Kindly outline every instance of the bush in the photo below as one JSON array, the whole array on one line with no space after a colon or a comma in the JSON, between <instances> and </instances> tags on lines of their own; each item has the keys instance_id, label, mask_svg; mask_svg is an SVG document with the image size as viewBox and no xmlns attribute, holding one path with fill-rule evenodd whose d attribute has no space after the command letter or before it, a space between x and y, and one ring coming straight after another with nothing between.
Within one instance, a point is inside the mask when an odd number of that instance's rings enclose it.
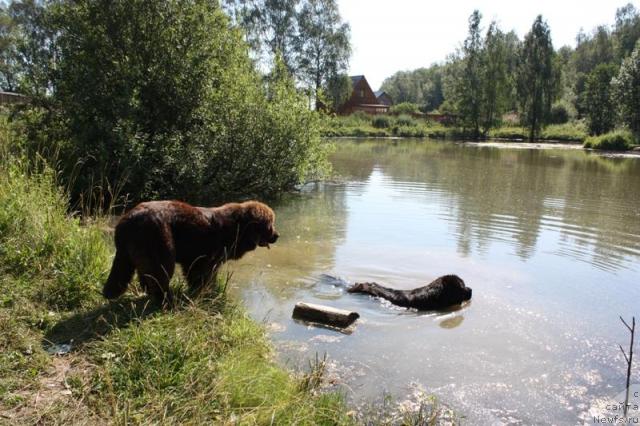
<instances>
[{"instance_id":1,"label":"bush","mask_svg":"<svg viewBox=\"0 0 640 426\"><path fill-rule=\"evenodd\" d=\"M491 129L489 135L491 138L506 139L525 140L528 136L527 130L522 127L499 127L501 128Z\"/></svg>"},{"instance_id":2,"label":"bush","mask_svg":"<svg viewBox=\"0 0 640 426\"><path fill-rule=\"evenodd\" d=\"M552 106L550 113L550 123L555 124L563 124L568 122L570 118L569 112L567 106L562 103L557 103Z\"/></svg>"},{"instance_id":3,"label":"bush","mask_svg":"<svg viewBox=\"0 0 640 426\"><path fill-rule=\"evenodd\" d=\"M242 196L272 196L322 173L327 166L325 145L319 139L319 116L307 108L307 100L297 91L280 62L265 83L252 66L241 34L233 29L216 2L188 2L155 0L117 1L108 4L86 1L64 2L50 9L50 28L56 35L54 48L59 54L55 70L50 70L53 96L44 99L52 108L31 128L44 129L42 146L55 145L61 156L51 161L63 160L64 174L75 198L97 186L117 185L134 199L175 197L195 202L227 199ZM51 140L52 129L64 129L61 139Z\"/></svg>"},{"instance_id":4,"label":"bush","mask_svg":"<svg viewBox=\"0 0 640 426\"><path fill-rule=\"evenodd\" d=\"M549 125L542 130L540 134L540 139L547 140L565 141L572 142L583 142L587 136L587 132L584 123L579 121L557 125Z\"/></svg>"},{"instance_id":5,"label":"bush","mask_svg":"<svg viewBox=\"0 0 640 426\"><path fill-rule=\"evenodd\" d=\"M584 143L584 147L599 150L622 151L631 149L633 143L633 139L630 133L626 132L618 131L604 134L605 135L596 136L587 138Z\"/></svg>"},{"instance_id":6,"label":"bush","mask_svg":"<svg viewBox=\"0 0 640 426\"><path fill-rule=\"evenodd\" d=\"M382 115L378 115L373 118L372 123L373 127L378 128L389 128L391 125L391 120L388 116Z\"/></svg>"},{"instance_id":7,"label":"bush","mask_svg":"<svg viewBox=\"0 0 640 426\"><path fill-rule=\"evenodd\" d=\"M421 112L419 110L419 106L416 104L408 102L404 102L396 105L391 106L389 112L392 114L409 114Z\"/></svg>"},{"instance_id":8,"label":"bush","mask_svg":"<svg viewBox=\"0 0 640 426\"><path fill-rule=\"evenodd\" d=\"M414 118L410 116L405 114L400 114L396 119L396 124L399 126L413 127L417 126L417 122Z\"/></svg>"}]
</instances>

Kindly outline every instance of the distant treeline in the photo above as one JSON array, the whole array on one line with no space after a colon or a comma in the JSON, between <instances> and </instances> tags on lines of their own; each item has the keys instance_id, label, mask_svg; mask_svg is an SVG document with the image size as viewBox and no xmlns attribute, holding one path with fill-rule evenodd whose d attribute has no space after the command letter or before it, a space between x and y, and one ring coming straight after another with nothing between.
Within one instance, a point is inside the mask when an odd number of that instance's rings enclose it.
<instances>
[{"instance_id":1,"label":"distant treeline","mask_svg":"<svg viewBox=\"0 0 640 426\"><path fill-rule=\"evenodd\" d=\"M551 123L557 124L573 120L585 120L591 134L603 134L617 127L627 127L637 137L640 131L640 60L637 45L640 34L640 13L631 3L618 9L613 26L599 26L587 34L583 30L576 36L577 48L564 46L556 50L552 45L550 28L541 16L537 17L531 29L522 40L513 32L503 32L495 22L491 22L486 29L482 29L480 12L476 11L470 16L468 36L457 51L449 55L445 62L412 71L401 71L386 79L381 87L398 103L407 102L417 104L424 112L435 111L459 114L461 125L478 135L486 135L490 129L500 125L504 114L510 112L518 113L520 123L529 127L531 138L536 137L544 125Z\"/></svg>"}]
</instances>

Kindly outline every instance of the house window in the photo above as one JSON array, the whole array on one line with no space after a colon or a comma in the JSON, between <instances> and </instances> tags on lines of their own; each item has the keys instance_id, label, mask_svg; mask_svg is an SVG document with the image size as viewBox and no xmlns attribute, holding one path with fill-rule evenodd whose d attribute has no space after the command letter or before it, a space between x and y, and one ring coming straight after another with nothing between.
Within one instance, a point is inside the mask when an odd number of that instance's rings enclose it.
<instances>
[{"instance_id":1,"label":"house window","mask_svg":"<svg viewBox=\"0 0 640 426\"><path fill-rule=\"evenodd\" d=\"M364 89L360 89L359 92L359 96L360 98L364 98Z\"/></svg>"}]
</instances>

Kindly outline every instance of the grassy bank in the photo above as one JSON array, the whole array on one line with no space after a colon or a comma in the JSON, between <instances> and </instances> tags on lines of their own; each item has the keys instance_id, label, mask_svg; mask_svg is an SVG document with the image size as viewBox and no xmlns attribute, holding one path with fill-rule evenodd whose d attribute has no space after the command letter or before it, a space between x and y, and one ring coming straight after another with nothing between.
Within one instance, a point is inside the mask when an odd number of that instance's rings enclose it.
<instances>
[{"instance_id":1,"label":"grassy bank","mask_svg":"<svg viewBox=\"0 0 640 426\"><path fill-rule=\"evenodd\" d=\"M10 129L0 126L0 355L0 423L23 424L43 423L48 424L142 423L345 424L353 422L347 415L343 397L338 394L317 392L321 362L307 374L295 375L277 365L263 327L252 320L223 290L216 289L194 302L182 296L180 305L168 313L148 304L148 298L135 292L117 302L107 303L99 293L108 272L113 249L107 225L100 218L86 224L68 215L66 193L57 186L55 172L43 165L37 167L8 152L18 146ZM182 283L177 279L173 284L180 295Z\"/></svg>"},{"instance_id":2,"label":"grassy bank","mask_svg":"<svg viewBox=\"0 0 640 426\"><path fill-rule=\"evenodd\" d=\"M403 115L395 116L372 116L362 113L356 113L349 116L327 117L324 122L323 135L327 137L411 137L445 139L452 139L469 137L462 129L454 126L444 126L438 123ZM568 123L560 125L551 125L542 130L539 140L548 141L583 142L587 136L587 131L582 123ZM514 141L527 140L529 134L527 128L515 126L505 126L491 130L487 136L491 139L496 139Z\"/></svg>"},{"instance_id":3,"label":"grassy bank","mask_svg":"<svg viewBox=\"0 0 640 426\"><path fill-rule=\"evenodd\" d=\"M620 131L616 131L597 136L588 137L584 143L584 147L597 150L618 151L626 151L632 149L634 146L634 139L630 132Z\"/></svg>"}]
</instances>

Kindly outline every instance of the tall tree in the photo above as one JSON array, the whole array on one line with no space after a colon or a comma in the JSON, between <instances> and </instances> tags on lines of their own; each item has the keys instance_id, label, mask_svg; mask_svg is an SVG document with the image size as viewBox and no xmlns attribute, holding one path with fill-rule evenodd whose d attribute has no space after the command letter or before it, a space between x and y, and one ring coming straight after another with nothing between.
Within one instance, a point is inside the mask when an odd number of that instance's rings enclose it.
<instances>
[{"instance_id":1,"label":"tall tree","mask_svg":"<svg viewBox=\"0 0 640 426\"><path fill-rule=\"evenodd\" d=\"M631 2L616 11L614 35L615 35L617 47L618 59L621 60L629 55L633 51L637 41L640 37L640 14Z\"/></svg>"},{"instance_id":2,"label":"tall tree","mask_svg":"<svg viewBox=\"0 0 640 426\"><path fill-rule=\"evenodd\" d=\"M620 119L634 134L637 140L640 140L640 42L638 42L631 55L624 60L617 75L612 81L612 86L614 99L618 107Z\"/></svg>"},{"instance_id":3,"label":"tall tree","mask_svg":"<svg viewBox=\"0 0 640 426\"><path fill-rule=\"evenodd\" d=\"M8 9L4 4L0 3L0 90L8 91L12 92L17 90L19 69L17 61L17 48L18 30L15 22L10 15Z\"/></svg>"},{"instance_id":4,"label":"tall tree","mask_svg":"<svg viewBox=\"0 0 640 426\"><path fill-rule=\"evenodd\" d=\"M316 100L321 89L327 84L329 80L346 71L351 50L349 38L350 34L350 28L348 24L343 22L340 16L336 0L307 0L300 11L298 22L299 26L299 34L297 47L298 59L298 76L308 84Z\"/></svg>"},{"instance_id":5,"label":"tall tree","mask_svg":"<svg viewBox=\"0 0 640 426\"><path fill-rule=\"evenodd\" d=\"M483 134L486 134L490 129L496 125L499 118L506 108L508 102L509 86L507 78L507 52L505 39L505 35L497 26L495 22L492 22L486 34L482 59L482 72L481 76L482 92L482 98L480 112L480 118Z\"/></svg>"},{"instance_id":6,"label":"tall tree","mask_svg":"<svg viewBox=\"0 0 640 426\"><path fill-rule=\"evenodd\" d=\"M611 82L613 78L617 73L617 66L610 64L600 64L589 74L586 82L584 94L584 108L586 112L590 133L598 135L612 130L615 124L616 110L611 94Z\"/></svg>"},{"instance_id":7,"label":"tall tree","mask_svg":"<svg viewBox=\"0 0 640 426\"><path fill-rule=\"evenodd\" d=\"M452 102L460 115L463 126L470 129L474 137L480 136L482 92L482 52L483 46L480 26L481 14L476 9L469 18L468 35L457 55L453 57L452 65L448 91Z\"/></svg>"},{"instance_id":8,"label":"tall tree","mask_svg":"<svg viewBox=\"0 0 640 426\"><path fill-rule=\"evenodd\" d=\"M547 24L540 14L536 19L530 31L525 37L519 63L518 78L518 93L520 98L522 118L529 128L529 139L534 140L538 135L540 130L548 121L550 110L557 93L556 81L558 76L554 66L554 50L552 44L550 30Z\"/></svg>"},{"instance_id":9,"label":"tall tree","mask_svg":"<svg viewBox=\"0 0 640 426\"><path fill-rule=\"evenodd\" d=\"M257 61L271 63L266 65L276 64L276 55L280 55L280 59L286 66L290 72L294 71L295 63L295 46L298 32L297 15L301 0L224 0L224 9L230 15L237 25L244 27L246 39L251 47Z\"/></svg>"},{"instance_id":10,"label":"tall tree","mask_svg":"<svg viewBox=\"0 0 640 426\"><path fill-rule=\"evenodd\" d=\"M51 77L55 68L57 55L55 43L57 32L50 22L52 16L44 0L24 0L11 2L7 10L11 23L11 45L8 50L0 53L3 58L7 58L13 86L22 92L31 96L38 101L44 100L44 95L52 89Z\"/></svg>"}]
</instances>

